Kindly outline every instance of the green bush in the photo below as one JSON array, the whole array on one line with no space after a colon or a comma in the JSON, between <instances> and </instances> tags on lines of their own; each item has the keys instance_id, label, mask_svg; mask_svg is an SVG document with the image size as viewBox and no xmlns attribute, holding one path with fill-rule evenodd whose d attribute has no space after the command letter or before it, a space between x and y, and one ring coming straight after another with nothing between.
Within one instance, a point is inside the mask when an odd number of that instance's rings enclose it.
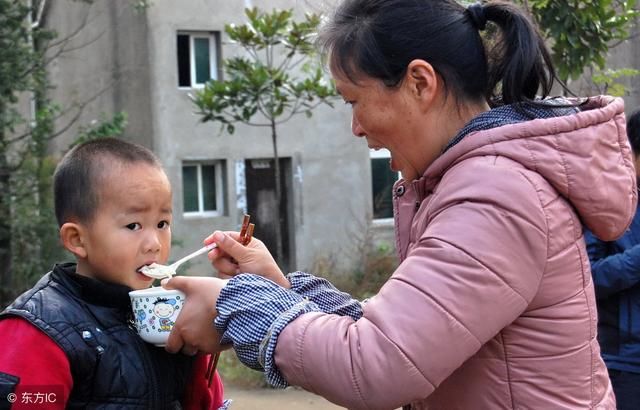
<instances>
[{"instance_id":1,"label":"green bush","mask_svg":"<svg viewBox=\"0 0 640 410\"><path fill-rule=\"evenodd\" d=\"M228 350L221 353L217 368L219 372L224 384L228 384L244 388L261 388L268 387L263 372L253 370L243 365L236 356L233 350Z\"/></svg>"},{"instance_id":2,"label":"green bush","mask_svg":"<svg viewBox=\"0 0 640 410\"><path fill-rule=\"evenodd\" d=\"M335 259L330 255L321 256L317 258L311 270L315 275L326 278L339 289L350 294L354 298L361 300L375 295L399 265L394 247L384 242L374 244L370 238L358 247L360 254L358 265L352 270L346 272L335 269Z\"/></svg>"}]
</instances>

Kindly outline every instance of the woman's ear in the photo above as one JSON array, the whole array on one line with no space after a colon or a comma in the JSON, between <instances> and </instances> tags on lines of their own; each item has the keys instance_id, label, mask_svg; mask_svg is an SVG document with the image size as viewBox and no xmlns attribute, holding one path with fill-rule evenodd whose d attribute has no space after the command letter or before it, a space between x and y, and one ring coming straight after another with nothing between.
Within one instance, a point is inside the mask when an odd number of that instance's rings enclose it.
<instances>
[{"instance_id":1,"label":"woman's ear","mask_svg":"<svg viewBox=\"0 0 640 410\"><path fill-rule=\"evenodd\" d=\"M438 76L432 65L424 60L416 59L410 62L407 68L405 79L406 84L410 87L410 90L414 96L418 98L429 106L435 99L440 89Z\"/></svg>"},{"instance_id":2,"label":"woman's ear","mask_svg":"<svg viewBox=\"0 0 640 410\"><path fill-rule=\"evenodd\" d=\"M83 229L81 225L72 222L68 222L63 224L60 230L60 237L64 247L78 258L86 258L87 254L83 239Z\"/></svg>"}]
</instances>

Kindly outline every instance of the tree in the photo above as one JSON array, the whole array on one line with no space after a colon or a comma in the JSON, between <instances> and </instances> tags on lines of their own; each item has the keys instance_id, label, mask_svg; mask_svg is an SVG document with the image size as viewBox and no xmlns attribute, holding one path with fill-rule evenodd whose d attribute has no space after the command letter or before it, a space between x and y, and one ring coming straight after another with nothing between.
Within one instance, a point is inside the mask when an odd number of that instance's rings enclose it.
<instances>
[{"instance_id":1,"label":"tree","mask_svg":"<svg viewBox=\"0 0 640 410\"><path fill-rule=\"evenodd\" d=\"M231 40L236 43L245 51L246 55L227 59L224 63L227 80L211 80L193 98L203 122L213 121L221 123L222 129L233 135L236 123L268 128L271 136L275 166L276 205L279 210L282 197L280 182L280 172L277 141L278 137L278 126L299 114L312 115L312 110L321 104L332 106L331 101L336 95L333 85L325 80L319 61L314 59L315 51L312 39L320 22L320 15L307 14L302 22L294 22L291 9L266 13L253 8L244 10L249 22L239 26L231 24L225 26L225 31ZM281 224L279 219L276 224L276 259L282 262L283 254Z\"/></svg>"},{"instance_id":2,"label":"tree","mask_svg":"<svg viewBox=\"0 0 640 410\"><path fill-rule=\"evenodd\" d=\"M629 30L636 22L639 12L636 8L637 0L595 0L591 1L575 0L515 0L529 10L540 28L543 35L550 42L552 57L560 80L566 84L581 77L587 71L597 78L598 86L618 95L623 91L617 80L639 74L634 70L627 69L611 70L606 68L608 54L610 50L629 38ZM468 6L474 0L462 0Z\"/></svg>"},{"instance_id":3,"label":"tree","mask_svg":"<svg viewBox=\"0 0 640 410\"><path fill-rule=\"evenodd\" d=\"M4 306L20 292L31 285L64 252L58 244L57 227L53 213L51 190L51 178L55 163L48 153L48 144L73 124L90 99L73 107L78 113L59 129L54 126L55 120L67 113L69 107L64 108L49 99L47 95L52 86L47 79L47 66L63 54L69 38L56 40L56 33L43 27L42 22L46 16L47 0L20 1L12 0L0 0L0 216L0 307ZM89 138L120 133L126 122L126 117L119 113L113 118L83 129L80 137Z\"/></svg>"},{"instance_id":4,"label":"tree","mask_svg":"<svg viewBox=\"0 0 640 410\"><path fill-rule=\"evenodd\" d=\"M553 59L558 71L559 78L564 82L577 79L589 68L595 68L603 74L606 65L609 50L629 38L628 30L635 21L639 13L635 8L637 0L594 0L590 1L576 0L518 0L530 9L546 38L550 39Z\"/></svg>"},{"instance_id":5,"label":"tree","mask_svg":"<svg viewBox=\"0 0 640 410\"><path fill-rule=\"evenodd\" d=\"M32 22L35 10L24 3L10 0L0 0L0 215L4 215L0 223L0 301L2 305L10 299L13 282L14 259L12 252L17 227L13 218L16 206L34 200L43 186L37 178L30 178L26 175L38 173L34 159L46 148L45 134L44 129L48 127L58 108L42 98L36 106L35 99L42 96L46 91L45 57L41 46L54 38L54 34L34 26ZM26 212L31 216L39 214L32 206L32 212ZM31 111L33 116L26 116L25 111Z\"/></svg>"}]
</instances>

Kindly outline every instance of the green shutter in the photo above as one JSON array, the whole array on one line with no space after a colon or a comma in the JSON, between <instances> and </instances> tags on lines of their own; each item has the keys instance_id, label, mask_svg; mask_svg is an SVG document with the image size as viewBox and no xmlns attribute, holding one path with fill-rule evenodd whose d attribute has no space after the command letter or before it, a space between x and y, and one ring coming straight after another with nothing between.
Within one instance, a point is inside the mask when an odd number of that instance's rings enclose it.
<instances>
[{"instance_id":1,"label":"green shutter","mask_svg":"<svg viewBox=\"0 0 640 410\"><path fill-rule=\"evenodd\" d=\"M374 219L389 218L393 218L392 190L393 186L397 179L397 172L391 171L389 164L389 158L371 158L372 182L373 204L373 215Z\"/></svg>"},{"instance_id":2,"label":"green shutter","mask_svg":"<svg viewBox=\"0 0 640 410\"><path fill-rule=\"evenodd\" d=\"M183 166L182 170L183 178L183 190L184 212L199 212L198 199L197 166Z\"/></svg>"},{"instance_id":3,"label":"green shutter","mask_svg":"<svg viewBox=\"0 0 640 410\"><path fill-rule=\"evenodd\" d=\"M194 38L195 69L196 84L201 84L211 79L211 68L210 63L211 63L209 39L207 38Z\"/></svg>"},{"instance_id":4,"label":"green shutter","mask_svg":"<svg viewBox=\"0 0 640 410\"><path fill-rule=\"evenodd\" d=\"M204 202L204 211L213 211L217 210L216 185L216 180L215 165L203 165L202 168L203 200Z\"/></svg>"}]
</instances>

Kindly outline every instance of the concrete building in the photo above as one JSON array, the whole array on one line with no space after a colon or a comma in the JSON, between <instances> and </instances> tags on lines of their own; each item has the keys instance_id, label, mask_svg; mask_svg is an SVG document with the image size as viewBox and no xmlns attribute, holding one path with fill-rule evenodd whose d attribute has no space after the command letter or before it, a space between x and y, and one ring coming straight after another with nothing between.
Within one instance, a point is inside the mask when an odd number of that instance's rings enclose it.
<instances>
[{"instance_id":1,"label":"concrete building","mask_svg":"<svg viewBox=\"0 0 640 410\"><path fill-rule=\"evenodd\" d=\"M383 241L393 247L389 184L396 178L390 171L384 154L368 152L365 142L354 139L350 129L350 110L338 101L333 109L325 106L316 109L311 119L299 115L279 128L279 152L284 172L284 206L279 213L273 205L272 148L269 132L263 128L238 126L233 136L221 131L219 124L200 122L189 96L204 79L224 76L220 61L241 51L226 38L224 24L245 22L244 8L254 6L264 10L292 8L298 18L308 11L320 12L335 1L285 0L207 0L153 1L151 7L140 13L136 12L130 0L97 0L90 4L66 0L48 2L46 25L58 32L63 51L50 67L51 82L58 87L51 92L51 98L69 108L78 103L83 110L72 109L57 122L60 129L78 113L78 120L52 147L54 153L60 153L73 139L78 127L100 117L123 111L128 114L127 137L153 149L163 162L174 188L173 260L201 245L202 239L216 229L238 229L243 214L248 211L257 225L255 235L273 247L272 233L276 215L282 215L285 238L286 264L289 269L309 269L320 264L336 271L357 270L366 244ZM640 49L637 41L628 41L612 53L611 67L639 67ZM629 94L626 98L628 111L640 104L640 77L627 81ZM587 79L571 85L581 95L599 93ZM201 258L188 269L193 274L207 273L206 259ZM210 65L199 71L194 60L202 55Z\"/></svg>"},{"instance_id":2,"label":"concrete building","mask_svg":"<svg viewBox=\"0 0 640 410\"><path fill-rule=\"evenodd\" d=\"M238 125L233 136L220 131L220 124L202 123L189 96L205 79L222 77L221 59L240 53L239 47L229 43L224 30L225 23L245 23L244 8L254 6L264 10L292 8L298 18L308 11L320 11L320 3L290 0L233 1L209 0L154 1L146 11L136 12L128 0L99 0L91 4L62 0L48 4L46 25L58 32L64 50L50 67L51 82L56 85L50 96L65 106L82 105L82 110L72 109L57 123L60 129L78 113L78 121L58 139L52 149L57 154L66 148L76 134L79 126L123 110L129 115L126 137L151 148L163 162L174 188L173 260L201 245L202 239L213 231L238 229L243 214L248 211L256 225L255 235L273 247L272 233L276 212L273 199L271 134L268 129ZM319 261L341 270L351 269L359 260L358 251L375 228L388 238L393 227L388 220L372 224L372 190L369 151L364 141L357 141L350 133L350 109L337 100L334 108L320 106L309 119L302 114L279 127L278 149L283 170L284 206L282 210L286 258L283 262L290 269L309 269ZM205 258L200 258L187 270L198 275L208 271ZM198 72L194 58L203 57L211 65Z\"/></svg>"}]
</instances>

